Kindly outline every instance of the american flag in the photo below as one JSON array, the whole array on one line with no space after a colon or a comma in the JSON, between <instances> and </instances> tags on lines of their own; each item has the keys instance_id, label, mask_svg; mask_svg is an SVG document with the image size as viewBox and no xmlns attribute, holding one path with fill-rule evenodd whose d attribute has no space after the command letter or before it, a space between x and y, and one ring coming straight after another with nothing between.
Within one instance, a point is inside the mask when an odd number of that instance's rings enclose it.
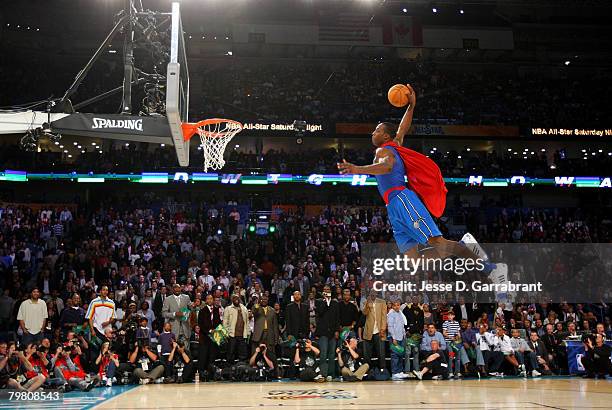
<instances>
[{"instance_id":1,"label":"american flag","mask_svg":"<svg viewBox=\"0 0 612 410\"><path fill-rule=\"evenodd\" d=\"M319 16L319 41L363 42L368 42L370 39L369 33L370 17L366 14L344 13L335 13L333 14L321 12Z\"/></svg>"}]
</instances>

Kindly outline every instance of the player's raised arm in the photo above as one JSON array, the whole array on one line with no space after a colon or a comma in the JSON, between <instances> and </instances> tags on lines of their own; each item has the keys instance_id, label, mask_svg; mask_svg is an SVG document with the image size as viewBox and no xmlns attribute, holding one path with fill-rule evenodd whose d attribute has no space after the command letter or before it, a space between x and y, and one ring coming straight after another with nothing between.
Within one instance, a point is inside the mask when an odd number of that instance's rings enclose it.
<instances>
[{"instance_id":1,"label":"player's raised arm","mask_svg":"<svg viewBox=\"0 0 612 410\"><path fill-rule=\"evenodd\" d=\"M388 149L378 148L376 154L373 164L361 166L355 165L344 160L340 163L337 164L339 170L341 174L358 174L381 175L391 172L393 168L395 159L392 153Z\"/></svg>"},{"instance_id":2,"label":"player's raised arm","mask_svg":"<svg viewBox=\"0 0 612 410\"><path fill-rule=\"evenodd\" d=\"M412 87L408 84L407 86L410 91L409 98L409 102L406 111L401 120L396 136L394 140L399 146L403 146L403 140L405 135L409 130L411 126L412 122L414 109L416 104L416 96L415 92Z\"/></svg>"}]
</instances>

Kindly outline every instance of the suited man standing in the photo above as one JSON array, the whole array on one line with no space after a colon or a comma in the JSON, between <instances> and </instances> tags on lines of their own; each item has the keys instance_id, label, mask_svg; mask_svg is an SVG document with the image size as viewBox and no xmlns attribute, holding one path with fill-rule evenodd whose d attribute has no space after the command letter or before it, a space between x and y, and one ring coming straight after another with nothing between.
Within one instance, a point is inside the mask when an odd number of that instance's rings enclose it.
<instances>
[{"instance_id":1,"label":"suited man standing","mask_svg":"<svg viewBox=\"0 0 612 410\"><path fill-rule=\"evenodd\" d=\"M173 284L173 295L165 298L162 307L162 316L172 325L172 331L178 340L182 336L187 342L190 338L191 334L191 329L187 320L189 316L183 313L182 309L189 308L191 303L189 296L181 293L181 286L178 284Z\"/></svg>"},{"instance_id":2,"label":"suited man standing","mask_svg":"<svg viewBox=\"0 0 612 410\"><path fill-rule=\"evenodd\" d=\"M254 319L254 328L252 336L252 352L254 352L262 343L267 345L268 357L274 362L277 360L274 354L276 345L279 339L279 333L278 318L274 309L268 305L268 297L264 294L260 300L259 304L254 305L252 312Z\"/></svg>"},{"instance_id":3,"label":"suited man standing","mask_svg":"<svg viewBox=\"0 0 612 410\"><path fill-rule=\"evenodd\" d=\"M364 343L364 358L366 363L370 363L373 349L376 349L376 353L378 358L378 368L382 370L386 368L385 361L385 351L384 342L386 338L387 320L387 306L385 300L378 298L376 291L372 289L363 309L363 313L366 318L363 335Z\"/></svg>"},{"instance_id":4,"label":"suited man standing","mask_svg":"<svg viewBox=\"0 0 612 410\"><path fill-rule=\"evenodd\" d=\"M298 291L293 291L293 302L289 303L286 308L286 330L287 336L292 336L296 339L303 339L308 337L309 331L309 313L308 306L302 302L302 294Z\"/></svg>"},{"instance_id":5,"label":"suited man standing","mask_svg":"<svg viewBox=\"0 0 612 410\"><path fill-rule=\"evenodd\" d=\"M212 332L222 321L220 307L213 304L214 301L213 294L206 294L205 305L199 312L198 317L198 324L200 328L199 344L200 348L198 366L199 364L200 379L207 380L207 376L213 365L218 353L218 347L209 336Z\"/></svg>"},{"instance_id":6,"label":"suited man standing","mask_svg":"<svg viewBox=\"0 0 612 410\"><path fill-rule=\"evenodd\" d=\"M154 314L156 318L162 317L163 306L167 295L167 286L162 286L159 290L155 292L153 299L152 308Z\"/></svg>"},{"instance_id":7,"label":"suited man standing","mask_svg":"<svg viewBox=\"0 0 612 410\"><path fill-rule=\"evenodd\" d=\"M340 327L340 313L339 304L337 300L331 298L331 286L325 285L323 289L323 299L316 300L316 336L319 336L321 378L315 381L321 380L325 377L327 381L332 381L335 371L335 356Z\"/></svg>"}]
</instances>

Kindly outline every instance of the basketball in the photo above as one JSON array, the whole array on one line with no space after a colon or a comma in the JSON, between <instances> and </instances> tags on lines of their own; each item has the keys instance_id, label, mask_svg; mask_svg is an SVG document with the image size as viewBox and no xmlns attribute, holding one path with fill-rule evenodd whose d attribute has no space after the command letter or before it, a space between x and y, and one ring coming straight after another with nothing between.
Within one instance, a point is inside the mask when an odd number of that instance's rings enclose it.
<instances>
[{"instance_id":1,"label":"basketball","mask_svg":"<svg viewBox=\"0 0 612 410\"><path fill-rule=\"evenodd\" d=\"M409 100L410 89L406 85L402 84L396 84L391 87L388 92L388 99L391 104L396 107L403 107L407 105Z\"/></svg>"}]
</instances>

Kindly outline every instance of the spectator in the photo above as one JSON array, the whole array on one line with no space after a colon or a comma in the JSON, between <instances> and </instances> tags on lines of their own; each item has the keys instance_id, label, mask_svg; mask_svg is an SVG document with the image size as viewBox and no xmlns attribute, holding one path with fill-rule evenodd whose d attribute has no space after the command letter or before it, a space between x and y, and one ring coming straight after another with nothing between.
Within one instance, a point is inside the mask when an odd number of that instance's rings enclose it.
<instances>
[{"instance_id":1,"label":"spectator","mask_svg":"<svg viewBox=\"0 0 612 410\"><path fill-rule=\"evenodd\" d=\"M47 306L45 302L40 300L40 290L36 287L32 289L30 298L23 301L20 306L17 317L22 334L22 344L26 346L33 342L39 342L44 337L44 333L48 316Z\"/></svg>"},{"instance_id":2,"label":"spectator","mask_svg":"<svg viewBox=\"0 0 612 410\"><path fill-rule=\"evenodd\" d=\"M385 301L377 297L377 292L371 289L363 311L365 318L365 322L363 338L364 342L364 359L367 363L371 363L372 354L375 349L378 360L378 371L382 372L386 368L385 363L385 348L384 341L386 340L387 320L387 310Z\"/></svg>"},{"instance_id":3,"label":"spectator","mask_svg":"<svg viewBox=\"0 0 612 410\"><path fill-rule=\"evenodd\" d=\"M524 377L528 376L525 364L528 360L532 370L532 376L537 377L541 375L537 370L538 366L537 359L535 354L530 348L528 344L525 340L520 337L520 333L518 329L513 329L512 332L511 345L517 360L519 364L520 375Z\"/></svg>"},{"instance_id":4,"label":"spectator","mask_svg":"<svg viewBox=\"0 0 612 410\"><path fill-rule=\"evenodd\" d=\"M448 360L446 356L446 352L440 348L439 340L435 339L431 339L429 349L430 354L426 358L426 359L420 363L421 371L414 371L415 376L421 381L425 375L431 376L432 379L444 379L448 378Z\"/></svg>"},{"instance_id":5,"label":"spectator","mask_svg":"<svg viewBox=\"0 0 612 410\"><path fill-rule=\"evenodd\" d=\"M400 311L400 304L399 300L392 301L392 308L387 315L387 324L391 341L394 346L403 348L405 336L405 328L407 324L407 321L404 315ZM408 375L404 373L404 364L403 355L400 355L393 347L391 350L391 362L392 380L402 380L408 377Z\"/></svg>"},{"instance_id":6,"label":"spectator","mask_svg":"<svg viewBox=\"0 0 612 410\"><path fill-rule=\"evenodd\" d=\"M547 350L543 342L539 338L537 331L532 330L530 333L530 339L528 343L529 348L535 353L538 366L535 372L540 374L533 374L535 378L541 374L550 372L550 368L548 363L549 355Z\"/></svg>"},{"instance_id":7,"label":"spectator","mask_svg":"<svg viewBox=\"0 0 612 410\"><path fill-rule=\"evenodd\" d=\"M102 286L100 290L100 295L90 302L86 315L88 320L92 335L94 334L103 339L105 329L111 325L114 321L116 316L115 309L115 302L108 297L109 290L108 286Z\"/></svg>"},{"instance_id":8,"label":"spectator","mask_svg":"<svg viewBox=\"0 0 612 410\"><path fill-rule=\"evenodd\" d=\"M248 340L249 336L248 317L248 312L246 307L240 301L240 297L236 294L231 296L232 304L224 310L223 319L223 326L227 329L229 337L227 348L227 364L233 364L236 359L239 361L246 361L248 354Z\"/></svg>"},{"instance_id":9,"label":"spectator","mask_svg":"<svg viewBox=\"0 0 612 410\"><path fill-rule=\"evenodd\" d=\"M319 339L319 344L321 352L320 360L321 372L320 376L327 381L332 381L335 371L334 353L336 350L336 345L339 334L339 326L340 322L339 313L339 304L337 300L332 299L331 289L329 285L323 286L323 298L316 301L316 333Z\"/></svg>"},{"instance_id":10,"label":"spectator","mask_svg":"<svg viewBox=\"0 0 612 410\"><path fill-rule=\"evenodd\" d=\"M198 324L200 328L199 343L199 352L198 363L201 380L207 380L212 374L212 368L218 353L218 346L211 340L210 335L217 326L222 323L220 308L212 305L214 300L212 294L207 294L205 301L205 305L201 310L198 316Z\"/></svg>"},{"instance_id":11,"label":"spectator","mask_svg":"<svg viewBox=\"0 0 612 410\"><path fill-rule=\"evenodd\" d=\"M187 322L188 318L186 311L191 303L189 296L182 293L180 284L176 283L172 285L173 295L164 298L162 309L162 316L171 323L172 333L178 338L182 337L188 341L191 335L191 330Z\"/></svg>"}]
</instances>

